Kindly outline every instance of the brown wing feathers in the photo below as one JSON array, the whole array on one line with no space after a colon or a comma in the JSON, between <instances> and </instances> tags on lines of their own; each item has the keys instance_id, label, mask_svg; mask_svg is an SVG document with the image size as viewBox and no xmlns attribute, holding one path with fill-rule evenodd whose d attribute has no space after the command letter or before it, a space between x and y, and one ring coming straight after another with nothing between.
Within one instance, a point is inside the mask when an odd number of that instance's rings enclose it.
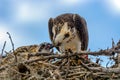
<instances>
[{"instance_id":1,"label":"brown wing feathers","mask_svg":"<svg viewBox=\"0 0 120 80\"><path fill-rule=\"evenodd\" d=\"M48 24L49 34L51 41L53 40L53 36L52 29L54 22L53 24L54 20L51 18L50 17Z\"/></svg>"},{"instance_id":2,"label":"brown wing feathers","mask_svg":"<svg viewBox=\"0 0 120 80\"><path fill-rule=\"evenodd\" d=\"M86 21L81 17L77 14L75 14L75 26L78 31L78 36L80 37L81 43L82 41L81 48L82 50L86 50L88 46L88 33Z\"/></svg>"}]
</instances>

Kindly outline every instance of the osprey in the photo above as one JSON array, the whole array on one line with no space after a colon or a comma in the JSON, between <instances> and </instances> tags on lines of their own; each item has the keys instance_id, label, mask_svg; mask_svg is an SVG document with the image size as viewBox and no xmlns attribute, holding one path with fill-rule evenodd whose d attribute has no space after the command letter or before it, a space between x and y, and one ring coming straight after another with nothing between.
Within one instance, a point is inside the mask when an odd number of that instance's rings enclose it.
<instances>
[{"instance_id":1,"label":"osprey","mask_svg":"<svg viewBox=\"0 0 120 80\"><path fill-rule=\"evenodd\" d=\"M53 45L47 42L44 42L39 45L35 44L33 45L23 46L19 47L15 50L13 51L15 52L13 52L15 56L23 56L24 59L28 59L30 53L31 54L35 54L40 52L41 53L52 53L53 49L52 50L53 46Z\"/></svg>"},{"instance_id":2,"label":"osprey","mask_svg":"<svg viewBox=\"0 0 120 80\"><path fill-rule=\"evenodd\" d=\"M14 52L14 54L23 53L35 53L39 52L44 53L51 53L52 51L53 45L49 43L45 42L41 43L40 45L34 44L36 45L31 45L18 47Z\"/></svg>"},{"instance_id":3,"label":"osprey","mask_svg":"<svg viewBox=\"0 0 120 80\"><path fill-rule=\"evenodd\" d=\"M67 13L69 14L63 14L55 18L50 18L48 23L49 31L50 38L54 46L62 53L71 52L69 53L74 53L82 51L87 50L88 44L88 34L87 25L85 19L80 16L77 14L73 14Z\"/></svg>"}]
</instances>

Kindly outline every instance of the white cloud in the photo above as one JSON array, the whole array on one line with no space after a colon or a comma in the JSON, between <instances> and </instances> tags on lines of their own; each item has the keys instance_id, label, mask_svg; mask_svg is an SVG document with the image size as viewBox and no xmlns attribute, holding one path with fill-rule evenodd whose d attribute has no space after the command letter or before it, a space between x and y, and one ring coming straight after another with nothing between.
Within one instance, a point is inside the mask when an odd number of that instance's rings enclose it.
<instances>
[{"instance_id":1,"label":"white cloud","mask_svg":"<svg viewBox=\"0 0 120 80\"><path fill-rule=\"evenodd\" d=\"M61 0L61 2L68 4L75 4L79 2L81 0Z\"/></svg>"},{"instance_id":2,"label":"white cloud","mask_svg":"<svg viewBox=\"0 0 120 80\"><path fill-rule=\"evenodd\" d=\"M23 40L21 39L25 39L19 35L14 33L14 32L15 31L10 29L11 26L6 24L6 23L1 21L0 24L0 52L2 48L5 41L7 42L5 47L5 51L10 51L12 48L10 40L8 34L5 33L9 32L11 35L12 39L14 43L14 45L15 47L20 45L21 43L19 42Z\"/></svg>"},{"instance_id":3,"label":"white cloud","mask_svg":"<svg viewBox=\"0 0 120 80\"><path fill-rule=\"evenodd\" d=\"M120 12L120 0L110 0L111 9L113 6L113 10L114 8L115 10Z\"/></svg>"},{"instance_id":4,"label":"white cloud","mask_svg":"<svg viewBox=\"0 0 120 80\"><path fill-rule=\"evenodd\" d=\"M0 50L1 50L5 41L9 42L9 39L7 34L5 33L11 31L8 29L8 25L2 22L0 22ZM10 45L7 45L6 43L5 49L9 50L10 49Z\"/></svg>"},{"instance_id":5,"label":"white cloud","mask_svg":"<svg viewBox=\"0 0 120 80\"><path fill-rule=\"evenodd\" d=\"M105 3L106 7L110 10L108 11L111 11L111 13L116 15L120 15L120 0L106 0Z\"/></svg>"},{"instance_id":6,"label":"white cloud","mask_svg":"<svg viewBox=\"0 0 120 80\"><path fill-rule=\"evenodd\" d=\"M86 0L60 0L59 3L60 1L61 5L71 6L74 5L82 5L91 1Z\"/></svg>"},{"instance_id":7,"label":"white cloud","mask_svg":"<svg viewBox=\"0 0 120 80\"><path fill-rule=\"evenodd\" d=\"M4 42L5 41L9 40L8 39L8 35L5 33L9 31L7 28L7 25L3 24L0 23L0 44L1 46Z\"/></svg>"},{"instance_id":8,"label":"white cloud","mask_svg":"<svg viewBox=\"0 0 120 80\"><path fill-rule=\"evenodd\" d=\"M43 4L43 2L39 4L40 5L30 2L21 2L20 4L19 2L17 6L16 4L16 20L20 21L24 21L22 22L27 21L42 20L44 20L49 17L49 16L51 12L50 9L51 11L50 6L48 2L44 2Z\"/></svg>"}]
</instances>

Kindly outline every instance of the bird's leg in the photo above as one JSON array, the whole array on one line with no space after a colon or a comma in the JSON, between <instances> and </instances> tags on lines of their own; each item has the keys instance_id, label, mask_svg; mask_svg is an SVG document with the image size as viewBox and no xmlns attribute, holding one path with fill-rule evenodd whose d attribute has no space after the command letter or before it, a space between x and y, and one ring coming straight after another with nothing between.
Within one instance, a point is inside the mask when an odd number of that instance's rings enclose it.
<instances>
[{"instance_id":1,"label":"bird's leg","mask_svg":"<svg viewBox=\"0 0 120 80\"><path fill-rule=\"evenodd\" d=\"M63 59L60 61L64 62L60 65L59 69L63 68L61 67L64 66L68 61L67 60L69 59ZM60 49L63 54L68 55L66 53L68 52L63 49ZM65 51L65 52L64 53L64 51Z\"/></svg>"},{"instance_id":2,"label":"bird's leg","mask_svg":"<svg viewBox=\"0 0 120 80\"><path fill-rule=\"evenodd\" d=\"M87 54L83 54L83 55L77 57L81 57L85 59L86 60L88 60L88 55ZM81 45L80 47L81 43L80 42L78 46L77 44L78 49L77 53L79 53L83 50L81 50Z\"/></svg>"}]
</instances>

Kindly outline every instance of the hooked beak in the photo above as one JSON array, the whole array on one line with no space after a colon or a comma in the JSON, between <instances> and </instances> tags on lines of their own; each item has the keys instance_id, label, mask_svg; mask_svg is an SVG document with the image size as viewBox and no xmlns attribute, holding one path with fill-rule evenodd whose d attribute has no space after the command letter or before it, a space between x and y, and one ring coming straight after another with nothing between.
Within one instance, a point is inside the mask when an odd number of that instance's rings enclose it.
<instances>
[{"instance_id":1,"label":"hooked beak","mask_svg":"<svg viewBox=\"0 0 120 80\"><path fill-rule=\"evenodd\" d=\"M61 43L59 42L57 43L53 42L53 47L57 47L61 45Z\"/></svg>"},{"instance_id":2,"label":"hooked beak","mask_svg":"<svg viewBox=\"0 0 120 80\"><path fill-rule=\"evenodd\" d=\"M50 44L50 47L48 48L52 49L54 47L53 44Z\"/></svg>"}]
</instances>

